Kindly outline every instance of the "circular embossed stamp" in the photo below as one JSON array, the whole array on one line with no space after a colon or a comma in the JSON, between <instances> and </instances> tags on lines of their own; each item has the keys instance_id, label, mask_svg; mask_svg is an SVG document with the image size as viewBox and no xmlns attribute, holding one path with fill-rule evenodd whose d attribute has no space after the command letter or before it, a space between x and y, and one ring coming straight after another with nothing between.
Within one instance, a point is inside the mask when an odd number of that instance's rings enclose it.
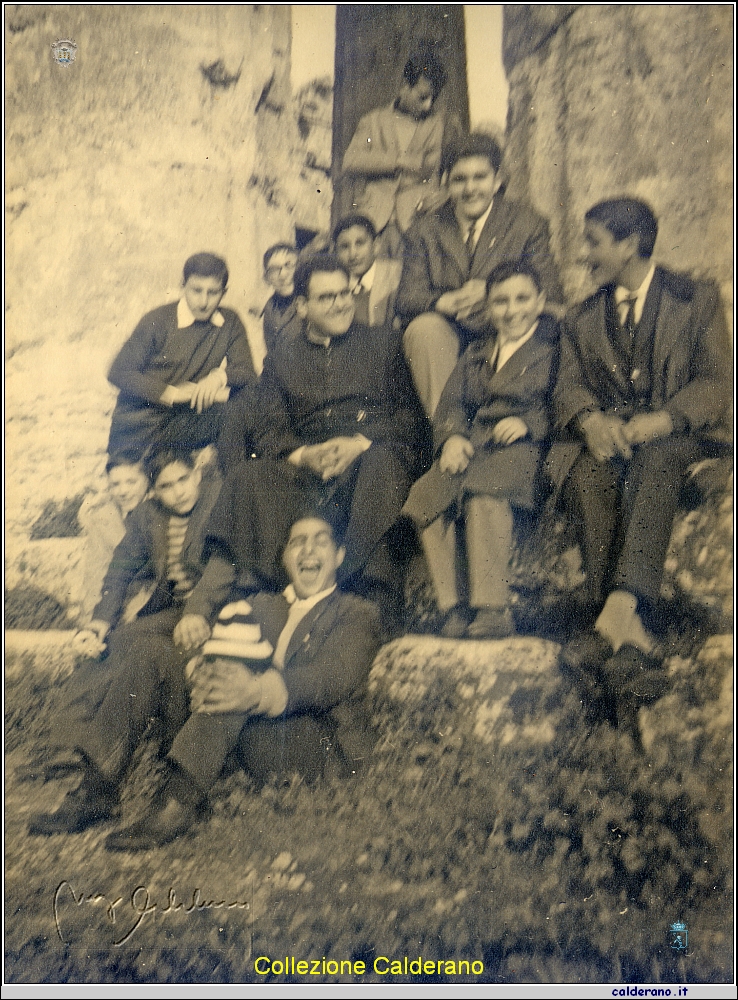
<instances>
[{"instance_id":1,"label":"circular embossed stamp","mask_svg":"<svg viewBox=\"0 0 738 1000\"><path fill-rule=\"evenodd\" d=\"M53 56L57 63L63 66L69 66L74 62L76 55L78 46L72 39L61 39L54 42L51 47Z\"/></svg>"}]
</instances>

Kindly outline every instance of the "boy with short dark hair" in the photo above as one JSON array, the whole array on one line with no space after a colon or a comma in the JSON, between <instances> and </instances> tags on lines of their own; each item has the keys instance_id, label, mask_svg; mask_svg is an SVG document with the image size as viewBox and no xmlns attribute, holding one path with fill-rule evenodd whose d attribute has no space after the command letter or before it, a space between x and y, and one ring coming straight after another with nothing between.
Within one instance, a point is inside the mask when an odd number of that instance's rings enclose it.
<instances>
[{"instance_id":1,"label":"boy with short dark hair","mask_svg":"<svg viewBox=\"0 0 738 1000\"><path fill-rule=\"evenodd\" d=\"M548 223L534 210L505 196L501 171L502 151L494 138L483 133L474 133L450 144L444 156L445 186L449 199L442 207L418 220L407 233L403 272L397 297L396 311L406 326L404 345L416 387L428 417L432 419L443 389L461 350L487 329L485 281L493 268L505 260L522 259L533 265L539 275L550 306L563 300L549 244Z\"/></svg>"},{"instance_id":2,"label":"boy with short dark hair","mask_svg":"<svg viewBox=\"0 0 738 1000\"><path fill-rule=\"evenodd\" d=\"M300 323L296 316L294 301L294 274L298 259L298 251L296 247L283 241L268 248L263 257L264 277L267 283L274 288L274 293L265 305L263 313L263 332L267 353L271 353L282 335L288 335L290 330L299 330Z\"/></svg>"},{"instance_id":3,"label":"boy with short dark hair","mask_svg":"<svg viewBox=\"0 0 738 1000\"><path fill-rule=\"evenodd\" d=\"M379 256L379 242L374 225L368 217L360 214L351 214L340 220L332 232L336 256L347 267L350 277L350 287L354 296L355 322L368 326L381 326L392 324L394 317L394 302L402 271L401 262Z\"/></svg>"},{"instance_id":4,"label":"boy with short dark hair","mask_svg":"<svg viewBox=\"0 0 738 1000\"><path fill-rule=\"evenodd\" d=\"M115 550L91 624L77 635L77 650L93 658L109 648L104 666L89 660L78 668L80 677L72 676L72 688L66 710L55 729L57 744L81 752L85 776L78 790L67 797L57 812L38 816L29 829L36 834L79 831L110 816L116 804L119 784L152 715L162 715L172 735L185 722L189 706L183 669L190 654L184 652L192 637L177 631L189 595L202 573L205 530L220 488L220 479L204 478L189 453L161 446L147 455L144 464L153 495L138 506L128 518L125 537ZM138 580L153 583L150 599L131 623L121 619L130 584ZM107 688L91 718L84 687L99 688L98 670ZM223 602L229 592L230 578L223 588Z\"/></svg>"},{"instance_id":5,"label":"boy with short dark hair","mask_svg":"<svg viewBox=\"0 0 738 1000\"><path fill-rule=\"evenodd\" d=\"M446 72L442 63L430 49L412 55L405 65L397 97L390 105L376 109L363 116L344 155L342 171L354 180L353 202L357 210L371 219L381 240L382 253L397 260L402 256L402 235L418 215L435 209L446 196L439 194L442 150L451 137L462 132L456 116L435 112L434 105L446 81Z\"/></svg>"},{"instance_id":6,"label":"boy with short dark hair","mask_svg":"<svg viewBox=\"0 0 738 1000\"><path fill-rule=\"evenodd\" d=\"M550 425L549 402L558 356L559 327L554 318L544 313L545 297L539 276L528 262L510 261L499 264L488 276L486 307L492 324L485 336L473 342L461 357L444 388L434 422L434 442L437 458L430 471L413 485L404 510L422 530L421 539L439 607L446 615L442 634L450 638L504 638L516 631L511 611L510 570L515 510L535 511L540 501L540 469ZM458 592L457 525L464 523L468 593Z\"/></svg>"},{"instance_id":7,"label":"boy with short dark hair","mask_svg":"<svg viewBox=\"0 0 738 1000\"><path fill-rule=\"evenodd\" d=\"M211 253L199 253L189 257L184 266L183 295L179 302L162 306L143 317L111 366L108 378L120 391L112 420L108 449L110 455L125 451L139 458L151 444L162 443L193 449L216 443L225 410L232 395L246 385L256 383L256 377L243 324L234 310L218 307L227 289L228 271L225 260Z\"/></svg>"},{"instance_id":8,"label":"boy with short dark hair","mask_svg":"<svg viewBox=\"0 0 738 1000\"><path fill-rule=\"evenodd\" d=\"M560 436L548 458L551 474L580 530L586 581L582 601L582 624L589 627L566 645L562 660L587 690L614 700L617 722L633 722L638 708L664 693L669 685L655 637L664 561L685 475L690 465L704 457L715 435L726 427L732 387L732 357L717 286L654 265L650 259L658 231L656 215L644 202L629 197L600 202L586 213L584 228L587 260L599 290L569 314L564 329L559 377L553 398L555 420Z\"/></svg>"}]
</instances>

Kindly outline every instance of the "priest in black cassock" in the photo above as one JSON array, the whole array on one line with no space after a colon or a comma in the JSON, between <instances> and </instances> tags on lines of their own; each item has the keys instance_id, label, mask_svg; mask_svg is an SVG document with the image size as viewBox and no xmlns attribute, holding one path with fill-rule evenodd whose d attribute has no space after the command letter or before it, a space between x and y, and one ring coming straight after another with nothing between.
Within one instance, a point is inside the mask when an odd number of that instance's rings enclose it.
<instances>
[{"instance_id":1,"label":"priest in black cassock","mask_svg":"<svg viewBox=\"0 0 738 1000\"><path fill-rule=\"evenodd\" d=\"M218 609L212 604L209 580L218 581L212 593L219 591L227 565L241 590L278 589L287 583L280 557L290 525L306 510L323 510L342 530L346 552L341 574L342 586L375 598L387 607L403 592L398 519L411 484L420 470L426 426L405 362L398 331L356 325L348 273L334 256L319 255L299 265L295 275L295 304L304 327L300 336L279 343L267 357L258 392L255 421L253 409L246 423L261 459L241 461L231 468L211 520L208 538L211 563L188 605L189 611L211 621Z\"/></svg>"}]
</instances>

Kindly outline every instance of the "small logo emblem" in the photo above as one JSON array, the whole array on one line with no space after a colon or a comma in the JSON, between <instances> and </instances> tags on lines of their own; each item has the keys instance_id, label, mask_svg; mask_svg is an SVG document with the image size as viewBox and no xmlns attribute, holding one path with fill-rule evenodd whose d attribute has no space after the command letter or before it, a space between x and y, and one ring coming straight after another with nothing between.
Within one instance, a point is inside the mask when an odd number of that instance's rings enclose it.
<instances>
[{"instance_id":1,"label":"small logo emblem","mask_svg":"<svg viewBox=\"0 0 738 1000\"><path fill-rule=\"evenodd\" d=\"M61 40L57 40L51 47L54 58L61 66L69 66L74 62L77 50L77 44L72 40L65 39Z\"/></svg>"},{"instance_id":2,"label":"small logo emblem","mask_svg":"<svg viewBox=\"0 0 738 1000\"><path fill-rule=\"evenodd\" d=\"M670 947L676 952L686 952L688 944L688 930L685 923L678 921L671 924L669 928L669 939Z\"/></svg>"}]
</instances>

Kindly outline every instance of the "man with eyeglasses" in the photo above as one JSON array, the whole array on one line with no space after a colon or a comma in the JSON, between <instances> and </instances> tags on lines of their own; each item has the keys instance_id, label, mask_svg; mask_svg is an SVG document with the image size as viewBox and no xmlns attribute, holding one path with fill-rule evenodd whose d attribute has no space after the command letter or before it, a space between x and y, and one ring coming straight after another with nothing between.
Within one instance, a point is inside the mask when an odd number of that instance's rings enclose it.
<instances>
[{"instance_id":1,"label":"man with eyeglasses","mask_svg":"<svg viewBox=\"0 0 738 1000\"><path fill-rule=\"evenodd\" d=\"M230 471L211 521L209 536L211 562L188 607L200 616L200 629L193 629L193 639L201 639L216 609L209 596L209 578L220 581L225 567L230 566L243 590L278 589L286 585L281 559L281 541L305 503L330 512L342 531L347 554L340 571L341 586L377 600L385 613L385 623L392 632L398 627L399 597L402 591L402 550L398 518L418 468L424 422L402 351L399 333L389 328L370 328L354 323L354 298L350 290L348 272L335 256L323 254L300 263L295 273L295 305L303 326L300 335L280 343L266 359L258 394L257 410L260 423L256 449L263 459L240 462Z\"/></svg>"}]
</instances>

